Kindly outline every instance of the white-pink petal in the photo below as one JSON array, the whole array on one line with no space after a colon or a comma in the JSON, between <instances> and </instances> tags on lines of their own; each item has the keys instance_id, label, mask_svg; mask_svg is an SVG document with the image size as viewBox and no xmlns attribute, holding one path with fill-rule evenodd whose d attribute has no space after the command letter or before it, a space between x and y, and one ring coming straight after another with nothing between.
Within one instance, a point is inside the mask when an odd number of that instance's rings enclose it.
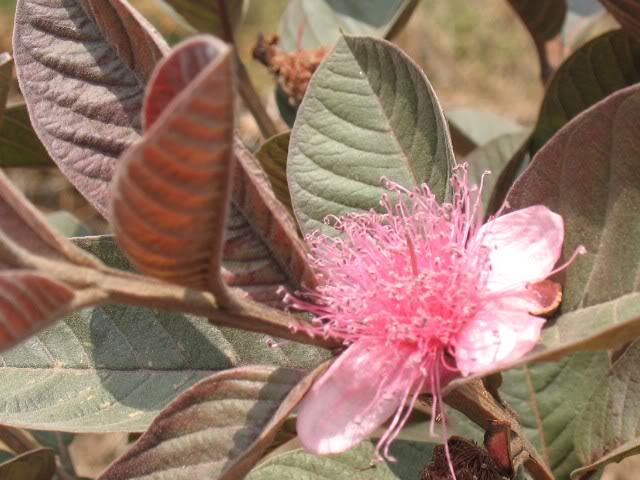
<instances>
[{"instance_id":1,"label":"white-pink petal","mask_svg":"<svg viewBox=\"0 0 640 480\"><path fill-rule=\"evenodd\" d=\"M562 217L554 213L542 205L536 205L501 216L483 225L475 237L477 242L489 249L491 272L489 276L487 288L492 292L508 290L545 279L552 271L561 254L564 237L564 227Z\"/></svg>"},{"instance_id":2,"label":"white-pink petal","mask_svg":"<svg viewBox=\"0 0 640 480\"><path fill-rule=\"evenodd\" d=\"M455 340L455 354L457 367L463 375L467 375L487 371L499 365L504 364L517 360L530 351L538 341L545 320L528 314L526 311L510 310L508 305L491 304L480 312L460 331Z\"/></svg>"},{"instance_id":3,"label":"white-pink petal","mask_svg":"<svg viewBox=\"0 0 640 480\"><path fill-rule=\"evenodd\" d=\"M357 342L348 348L312 388L301 404L297 421L297 432L305 449L315 454L328 454L339 453L347 450L368 437L399 408L404 393L410 386L411 378L403 378L402 374L389 376L390 368L398 372L397 360L386 347L372 348Z\"/></svg>"}]
</instances>

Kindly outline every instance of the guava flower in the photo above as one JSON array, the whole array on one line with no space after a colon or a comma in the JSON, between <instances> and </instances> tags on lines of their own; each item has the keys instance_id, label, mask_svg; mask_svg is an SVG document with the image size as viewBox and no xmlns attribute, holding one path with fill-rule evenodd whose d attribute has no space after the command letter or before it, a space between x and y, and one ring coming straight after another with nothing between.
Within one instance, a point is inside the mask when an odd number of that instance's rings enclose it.
<instances>
[{"instance_id":1,"label":"guava flower","mask_svg":"<svg viewBox=\"0 0 640 480\"><path fill-rule=\"evenodd\" d=\"M348 347L314 385L301 404L297 424L299 437L307 450L321 455L345 451L367 437L388 420L389 424L377 446L388 457L388 447L406 421L418 396L426 391L433 395L433 419L440 408L442 387L457 376L478 373L521 357L533 347L539 338L545 320L530 313L546 308L532 285L555 273L554 267L561 254L564 232L563 219L542 205L534 206L498 216L482 226L479 205L480 190L467 185L466 167L459 167L451 180L453 194L451 203L440 204L425 184L411 192L389 181L385 185L389 192L382 197L382 212L354 213L330 220L341 235L334 238L318 233L307 236L312 264L321 284L314 291L287 298L293 307L316 314L312 333L341 338Z\"/></svg>"}]
</instances>

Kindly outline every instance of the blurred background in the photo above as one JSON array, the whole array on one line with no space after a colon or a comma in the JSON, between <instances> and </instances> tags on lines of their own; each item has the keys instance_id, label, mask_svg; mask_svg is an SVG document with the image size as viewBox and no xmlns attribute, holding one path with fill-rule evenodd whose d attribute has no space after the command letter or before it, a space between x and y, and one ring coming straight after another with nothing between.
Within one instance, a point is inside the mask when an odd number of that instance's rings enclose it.
<instances>
[{"instance_id":1,"label":"blurred background","mask_svg":"<svg viewBox=\"0 0 640 480\"><path fill-rule=\"evenodd\" d=\"M422 0L406 26L394 41L424 69L446 111L460 107L478 109L526 125L534 123L543 93L536 52L531 38L505 0ZM89 204L76 192L56 169L33 170L13 168L9 172L14 182L45 212L69 211L77 220L64 219L59 227L69 234L108 233L108 226ZM252 0L237 35L240 54L269 110L278 118L276 105L273 97L274 81L264 66L253 60L251 55L258 33L275 33L288 0ZM127 434L103 435L78 435L71 448L80 475L95 476L126 448ZM153 0L130 0L172 43L189 33L189 26ZM0 0L0 51L10 51L15 0ZM603 478L607 480L628 480L640 478L640 460L630 458L620 465L610 466ZM245 138L259 139L259 132L251 116L242 112L239 125ZM585 15L593 14L599 7L591 0L575 0L572 5L575 12ZM591 27L591 35L615 26L615 22L609 18L602 18ZM10 102L21 100L16 83L10 95ZM576 22L584 21L578 16L569 20ZM585 39L572 38L569 42L579 42Z\"/></svg>"}]
</instances>

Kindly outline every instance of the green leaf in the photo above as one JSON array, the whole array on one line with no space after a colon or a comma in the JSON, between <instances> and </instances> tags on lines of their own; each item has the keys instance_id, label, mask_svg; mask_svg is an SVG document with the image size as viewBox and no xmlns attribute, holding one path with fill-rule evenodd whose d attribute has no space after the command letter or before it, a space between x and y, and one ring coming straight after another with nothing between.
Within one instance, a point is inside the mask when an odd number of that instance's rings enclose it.
<instances>
[{"instance_id":1,"label":"green leaf","mask_svg":"<svg viewBox=\"0 0 640 480\"><path fill-rule=\"evenodd\" d=\"M600 468L609 463L618 462L628 456L640 453L640 369L640 341L636 340L616 362L606 378L602 379L589 400L577 424L575 435L578 456L584 467L573 473L572 477Z\"/></svg>"},{"instance_id":2,"label":"green leaf","mask_svg":"<svg viewBox=\"0 0 640 480\"><path fill-rule=\"evenodd\" d=\"M290 132L286 132L272 137L264 142L256 152L255 155L268 176L269 180L277 199L291 211L293 210L286 173L287 160L290 137Z\"/></svg>"},{"instance_id":3,"label":"green leaf","mask_svg":"<svg viewBox=\"0 0 640 480\"><path fill-rule=\"evenodd\" d=\"M640 260L640 223L636 214L640 199L640 145L637 141L637 126L640 122L640 86L633 86L612 95L566 125L536 156L531 165L516 183L508 196L509 204L516 209L542 203L563 217L565 226L563 256L566 260L581 244L589 253L576 259L562 275L564 294L558 317L543 332L541 341L534 351L522 360L549 358L577 350L612 348L640 335L640 297L638 275Z\"/></svg>"},{"instance_id":4,"label":"green leaf","mask_svg":"<svg viewBox=\"0 0 640 480\"><path fill-rule=\"evenodd\" d=\"M449 178L454 159L446 121L435 94L425 75L414 62L399 49L386 41L367 37L343 37L324 61L312 79L291 135L287 172L294 210L303 233L320 230L326 233L335 233L334 228L322 223L326 216L380 208L380 199L385 191L380 180L384 177L409 189L426 182L439 200L443 200L449 192Z\"/></svg>"},{"instance_id":5,"label":"green leaf","mask_svg":"<svg viewBox=\"0 0 640 480\"><path fill-rule=\"evenodd\" d=\"M32 127L27 110L25 105L16 105L8 107L5 113L4 120L0 125L0 166L4 167L19 166L46 166L51 167L55 166L49 155L36 134Z\"/></svg>"},{"instance_id":6,"label":"green leaf","mask_svg":"<svg viewBox=\"0 0 640 480\"><path fill-rule=\"evenodd\" d=\"M8 53L0 53L0 127L2 124L11 82L13 70L13 61L11 57Z\"/></svg>"},{"instance_id":7,"label":"green leaf","mask_svg":"<svg viewBox=\"0 0 640 480\"><path fill-rule=\"evenodd\" d=\"M68 316L57 324L0 356L0 406L0 423L33 429L96 432L145 430L158 412L181 392L200 380L225 369L246 365L267 365L309 369L328 356L327 351L293 343L272 348L266 336L228 328L216 328L201 318L128 306L110 305L85 309ZM75 242L113 268L129 269L129 264L111 237L84 237Z\"/></svg>"},{"instance_id":8,"label":"green leaf","mask_svg":"<svg viewBox=\"0 0 640 480\"><path fill-rule=\"evenodd\" d=\"M247 480L281 480L286 479L307 480L352 480L356 479L379 480L395 480L418 479L422 470L429 462L434 444L430 443L398 439L391 444L390 454L398 460L394 463L386 462L375 463L375 443L366 441L346 452L338 455L326 456L319 456L308 453L301 449L296 449L271 458L257 467L247 476Z\"/></svg>"},{"instance_id":9,"label":"green leaf","mask_svg":"<svg viewBox=\"0 0 640 480\"><path fill-rule=\"evenodd\" d=\"M290 0L281 20L279 36L281 40L281 46L286 51L295 51L299 48L308 49L313 49L334 44L339 38L341 33L353 35L368 35L386 38L397 31L408 18L417 4L417 0L370 0L366 2L361 2L350 0ZM297 40L301 33L300 44Z\"/></svg>"},{"instance_id":10,"label":"green leaf","mask_svg":"<svg viewBox=\"0 0 640 480\"><path fill-rule=\"evenodd\" d=\"M621 30L616 30L605 34L589 42L580 48L565 61L553 77L547 89L532 138L530 152L533 155L565 124L580 113L612 93L640 81L640 43Z\"/></svg>"},{"instance_id":11,"label":"green leaf","mask_svg":"<svg viewBox=\"0 0 640 480\"><path fill-rule=\"evenodd\" d=\"M487 210L496 181L507 164L529 138L529 135L527 131L523 132L508 133L497 137L485 144L477 148L463 160L469 164L469 177L472 184L480 185L481 181L483 182L482 198L482 205L485 212ZM486 171L490 171L492 173L488 175L483 176Z\"/></svg>"},{"instance_id":12,"label":"green leaf","mask_svg":"<svg viewBox=\"0 0 640 480\"><path fill-rule=\"evenodd\" d=\"M453 141L454 149L457 154L464 155L468 154L475 148L483 145L500 136L523 131L523 127L517 123L508 119L499 116L491 112L467 108L455 108L446 112L446 114Z\"/></svg>"},{"instance_id":13,"label":"green leaf","mask_svg":"<svg viewBox=\"0 0 640 480\"><path fill-rule=\"evenodd\" d=\"M57 231L66 237L79 237L88 236L92 234L91 230L76 217L68 211L61 210L59 211L53 212L46 215L47 222Z\"/></svg>"},{"instance_id":14,"label":"green leaf","mask_svg":"<svg viewBox=\"0 0 640 480\"><path fill-rule=\"evenodd\" d=\"M321 367L305 377L303 371L266 367L247 367L226 371L209 377L182 394L159 414L148 430L129 451L100 476L100 480L129 480L163 476L177 480L201 478L234 480L242 477L250 470L269 444L273 441L277 431L316 379L326 368Z\"/></svg>"},{"instance_id":15,"label":"green leaf","mask_svg":"<svg viewBox=\"0 0 640 480\"><path fill-rule=\"evenodd\" d=\"M242 18L244 5L244 0L213 0L206 2L199 0L163 0L169 5L192 26L198 31L203 32L210 33L230 43L232 39L228 39L228 33L225 28L223 16L226 13L229 22L229 26L233 29L237 28ZM223 3L227 11L223 12L221 7Z\"/></svg>"},{"instance_id":16,"label":"green leaf","mask_svg":"<svg viewBox=\"0 0 640 480\"><path fill-rule=\"evenodd\" d=\"M580 465L576 456L573 433L583 408L587 400L601 380L606 376L609 364L608 353L581 352L564 358L558 362L527 365L503 372L503 384L500 390L501 396L517 413L526 434L558 479L567 478L573 469Z\"/></svg>"},{"instance_id":17,"label":"green leaf","mask_svg":"<svg viewBox=\"0 0 640 480\"><path fill-rule=\"evenodd\" d=\"M0 480L50 480L55 473L56 467L55 456L53 451L49 449L38 449L14 457L0 465Z\"/></svg>"}]
</instances>

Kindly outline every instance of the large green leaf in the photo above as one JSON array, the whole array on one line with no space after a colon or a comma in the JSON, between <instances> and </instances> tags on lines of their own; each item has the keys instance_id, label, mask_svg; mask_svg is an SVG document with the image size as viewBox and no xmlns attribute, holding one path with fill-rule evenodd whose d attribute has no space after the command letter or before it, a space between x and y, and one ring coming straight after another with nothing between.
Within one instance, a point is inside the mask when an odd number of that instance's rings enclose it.
<instances>
[{"instance_id":1,"label":"large green leaf","mask_svg":"<svg viewBox=\"0 0 640 480\"><path fill-rule=\"evenodd\" d=\"M423 468L429 463L434 444L430 443L398 439L391 445L390 453L397 460L395 463L387 462L376 463L371 461L375 458L375 443L366 441L346 452L339 455L325 456L319 456L308 453L301 449L296 449L271 458L258 466L247 476L247 480L281 480L286 479L305 480L351 480L356 479L379 480L393 480L418 479Z\"/></svg>"},{"instance_id":2,"label":"large green leaf","mask_svg":"<svg viewBox=\"0 0 640 480\"><path fill-rule=\"evenodd\" d=\"M0 166L4 167L15 166L53 166L55 165L33 129L29 117L26 106L22 105L15 105L8 108L5 113L4 120L0 125Z\"/></svg>"},{"instance_id":3,"label":"large green leaf","mask_svg":"<svg viewBox=\"0 0 640 480\"><path fill-rule=\"evenodd\" d=\"M526 365L503 373L503 384L500 390L502 397L514 408L527 435L559 480L567 478L573 469L580 465L576 456L573 433L583 408L595 388L607 373L609 362L607 352L581 352L565 358L557 362Z\"/></svg>"},{"instance_id":4,"label":"large green leaf","mask_svg":"<svg viewBox=\"0 0 640 480\"><path fill-rule=\"evenodd\" d=\"M640 244L637 240L640 235L640 222L636 213L640 200L640 145L637 140L637 126L640 122L640 85L627 88L609 97L570 122L537 154L531 165L514 186L507 198L514 209L542 203L563 217L565 225L564 258L568 258L580 245L586 246L587 254L578 258L563 272L564 298L557 318L543 331L541 342L527 358L545 358L580 349L604 349L625 343L640 334L640 297L639 286Z\"/></svg>"},{"instance_id":5,"label":"large green leaf","mask_svg":"<svg viewBox=\"0 0 640 480\"><path fill-rule=\"evenodd\" d=\"M440 201L447 197L451 167L454 162L450 138L443 113L435 94L425 75L409 57L387 41L366 37L343 37L320 67L312 79L291 135L287 172L294 210L303 234L319 229L329 234L336 231L322 222L326 216L379 208L381 196L385 191L381 181L383 177L409 188L426 182Z\"/></svg>"},{"instance_id":6,"label":"large green leaf","mask_svg":"<svg viewBox=\"0 0 640 480\"><path fill-rule=\"evenodd\" d=\"M575 438L578 456L585 467L579 470L576 474L597 469L611 462L618 462L628 456L640 453L640 368L640 341L635 341L615 363L608 376L601 381L589 400L578 422L575 433Z\"/></svg>"},{"instance_id":7,"label":"large green leaf","mask_svg":"<svg viewBox=\"0 0 640 480\"><path fill-rule=\"evenodd\" d=\"M225 328L216 328L203 319L187 315L154 311L130 306L109 305L86 309L68 316L54 326L0 356L0 423L39 429L69 431L143 431L162 408L184 390L198 381L218 371L249 364L310 368L328 355L325 351L292 343L272 348L266 336ZM87 237L76 242L113 268L129 269L128 263L111 237Z\"/></svg>"},{"instance_id":8,"label":"large green leaf","mask_svg":"<svg viewBox=\"0 0 640 480\"><path fill-rule=\"evenodd\" d=\"M300 48L311 49L334 44L342 33L354 35L371 35L379 37L386 37L390 34L396 32L408 18L417 4L417 0L370 0L366 2L350 0L290 0L281 20L280 33L281 45L285 51L294 51Z\"/></svg>"}]
</instances>

